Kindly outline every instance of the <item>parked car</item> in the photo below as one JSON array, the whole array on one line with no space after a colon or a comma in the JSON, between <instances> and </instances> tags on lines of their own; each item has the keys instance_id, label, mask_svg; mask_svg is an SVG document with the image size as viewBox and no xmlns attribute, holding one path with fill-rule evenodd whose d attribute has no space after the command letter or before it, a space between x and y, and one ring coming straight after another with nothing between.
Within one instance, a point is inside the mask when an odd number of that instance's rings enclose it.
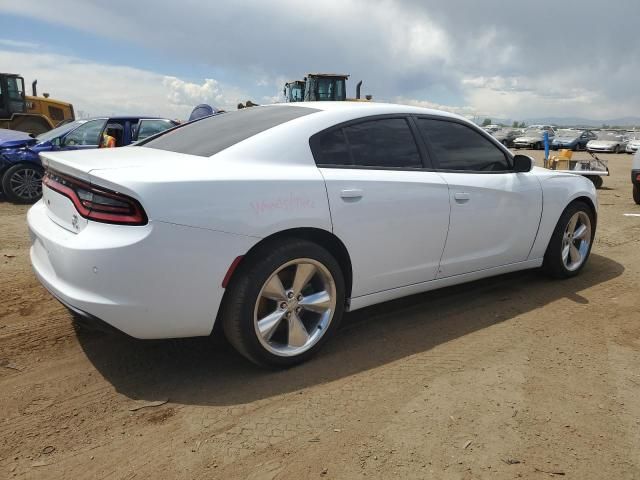
<instances>
[{"instance_id":1,"label":"parked car","mask_svg":"<svg viewBox=\"0 0 640 480\"><path fill-rule=\"evenodd\" d=\"M626 152L632 154L636 152L640 149L640 132L635 131L629 133L628 138L628 142L625 149Z\"/></svg>"},{"instance_id":2,"label":"parked car","mask_svg":"<svg viewBox=\"0 0 640 480\"><path fill-rule=\"evenodd\" d=\"M552 143L551 148L555 150L562 149L570 149L576 151L585 149L588 142L597 138L596 134L588 130L566 129L559 129L556 134Z\"/></svg>"},{"instance_id":3,"label":"parked car","mask_svg":"<svg viewBox=\"0 0 640 480\"><path fill-rule=\"evenodd\" d=\"M515 138L522 134L521 130L512 128L503 128L494 132L490 132L494 138L504 145L508 147L512 147L514 143Z\"/></svg>"},{"instance_id":4,"label":"parked car","mask_svg":"<svg viewBox=\"0 0 640 480\"><path fill-rule=\"evenodd\" d=\"M631 174L632 184L632 192L633 198L636 204L640 205L640 150L638 150L635 155L632 162L632 170Z\"/></svg>"},{"instance_id":5,"label":"parked car","mask_svg":"<svg viewBox=\"0 0 640 480\"><path fill-rule=\"evenodd\" d=\"M530 156L515 155L476 125L457 115L416 107L373 103L310 102L254 107L209 117L179 127L132 147L86 152L42 152L45 169L43 199L27 212L32 240L31 263L41 283L78 316L94 322L96 318L136 338L160 338L210 335L217 320L237 351L258 364L285 367L304 361L335 333L345 310L354 310L403 296L517 270L541 267L557 278L577 275L588 259L595 232L597 204L594 184L581 176L534 167Z\"/></svg>"},{"instance_id":6,"label":"parked car","mask_svg":"<svg viewBox=\"0 0 640 480\"><path fill-rule=\"evenodd\" d=\"M615 131L601 131L597 133L597 139L589 141L587 144L587 150L591 152L600 152L619 153L625 150L627 142L627 137L623 133Z\"/></svg>"},{"instance_id":7,"label":"parked car","mask_svg":"<svg viewBox=\"0 0 640 480\"><path fill-rule=\"evenodd\" d=\"M485 131L491 134L497 131L502 129L503 127L499 125L495 124L492 124L481 127L485 130Z\"/></svg>"},{"instance_id":8,"label":"parked car","mask_svg":"<svg viewBox=\"0 0 640 480\"><path fill-rule=\"evenodd\" d=\"M0 131L0 180L1 190L9 200L22 203L33 203L41 197L41 183L43 172L39 157L41 152L69 150L82 150L99 148L103 133L108 132L113 136L117 147L124 146L143 139L177 125L173 120L161 118L134 116L121 116L117 117L106 117L78 120L67 123L33 138L28 134L20 132L13 136Z\"/></svg>"},{"instance_id":9,"label":"parked car","mask_svg":"<svg viewBox=\"0 0 640 480\"><path fill-rule=\"evenodd\" d=\"M544 135L545 131L548 132L550 147L554 139L555 132L551 129L545 129L537 127L527 127L522 135L516 138L513 143L515 148L544 149Z\"/></svg>"}]
</instances>

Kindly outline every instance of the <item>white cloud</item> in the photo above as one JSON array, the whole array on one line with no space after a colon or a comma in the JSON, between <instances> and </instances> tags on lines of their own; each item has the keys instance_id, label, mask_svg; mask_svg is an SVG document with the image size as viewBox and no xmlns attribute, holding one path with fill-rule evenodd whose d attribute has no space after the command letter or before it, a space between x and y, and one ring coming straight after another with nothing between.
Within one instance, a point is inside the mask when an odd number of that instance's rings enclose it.
<instances>
[{"instance_id":1,"label":"white cloud","mask_svg":"<svg viewBox=\"0 0 640 480\"><path fill-rule=\"evenodd\" d=\"M457 106L445 105L425 100L413 99L402 97L396 97L392 100L396 103L444 111L457 114L471 119L479 115L476 108L470 105L462 106Z\"/></svg>"},{"instance_id":2,"label":"white cloud","mask_svg":"<svg viewBox=\"0 0 640 480\"><path fill-rule=\"evenodd\" d=\"M194 106L200 103L209 103L218 108L227 109L234 109L238 102L250 98L237 88L221 84L213 79L205 79L202 84L193 83L174 77L130 67L107 65L67 56L30 52L16 52L0 48L0 65L10 65L14 72L23 75L26 85L30 84L32 80L39 79L39 93L47 92L54 98L72 103L77 113L94 116L99 115L129 114L156 115L182 119L187 117Z\"/></svg>"},{"instance_id":3,"label":"white cloud","mask_svg":"<svg viewBox=\"0 0 640 480\"><path fill-rule=\"evenodd\" d=\"M208 81L154 79L153 96L173 108L202 96L215 99L221 94L223 103L234 105L236 101L280 95L283 81L298 78L311 71L335 71L352 74L348 94L352 95L356 80L364 79L364 91L379 100L400 98L407 101L444 106L449 110L515 118L534 116L582 116L600 119L640 114L640 93L635 82L640 75L640 44L637 40L637 20L640 16L639 0L617 0L607 8L594 0L540 0L536 2L506 2L502 0L457 0L451 3L438 0L326 0L322 2L301 2L297 0L236 0L232 2L193 0L162 4L162 9L152 0L112 0L108 4L94 0L57 0L53 2L24 0L2 3L0 11L37 19L165 55L167 63L180 62L208 66L254 91L245 93ZM128 99L115 92L112 99L121 107ZM138 96L146 93L136 86L130 87ZM585 33L585 24L600 26ZM24 48L4 43L5 48ZM74 82L70 76L60 81Z\"/></svg>"},{"instance_id":4,"label":"white cloud","mask_svg":"<svg viewBox=\"0 0 640 480\"><path fill-rule=\"evenodd\" d=\"M22 41L19 41L11 39L0 38L0 47L6 47L14 49L35 49L41 47L36 43Z\"/></svg>"}]
</instances>

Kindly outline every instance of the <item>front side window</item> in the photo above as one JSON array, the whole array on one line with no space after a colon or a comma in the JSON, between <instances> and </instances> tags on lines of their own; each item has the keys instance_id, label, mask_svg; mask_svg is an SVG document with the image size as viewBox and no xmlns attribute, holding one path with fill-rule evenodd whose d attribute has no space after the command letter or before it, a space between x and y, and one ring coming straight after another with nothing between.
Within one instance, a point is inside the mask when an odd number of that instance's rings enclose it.
<instances>
[{"instance_id":1,"label":"front side window","mask_svg":"<svg viewBox=\"0 0 640 480\"><path fill-rule=\"evenodd\" d=\"M417 123L422 134L430 146L440 169L459 171L512 171L511 161L502 150L480 134L469 127L455 122L423 118L418 118Z\"/></svg>"},{"instance_id":2,"label":"front side window","mask_svg":"<svg viewBox=\"0 0 640 480\"><path fill-rule=\"evenodd\" d=\"M77 128L67 135L64 140L64 146L87 145L99 145L100 135L105 125L106 121L105 119L88 121Z\"/></svg>"}]
</instances>

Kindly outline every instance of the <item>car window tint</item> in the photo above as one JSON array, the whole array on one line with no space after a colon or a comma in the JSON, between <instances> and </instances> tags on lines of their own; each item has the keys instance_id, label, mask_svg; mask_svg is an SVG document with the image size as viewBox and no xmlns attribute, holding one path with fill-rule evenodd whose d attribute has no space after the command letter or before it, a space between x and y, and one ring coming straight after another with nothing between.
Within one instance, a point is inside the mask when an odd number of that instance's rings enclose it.
<instances>
[{"instance_id":1,"label":"car window tint","mask_svg":"<svg viewBox=\"0 0 640 480\"><path fill-rule=\"evenodd\" d=\"M339 128L321 134L318 136L314 150L314 156L318 165L351 165L351 158L346 141L343 130Z\"/></svg>"},{"instance_id":2,"label":"car window tint","mask_svg":"<svg viewBox=\"0 0 640 480\"><path fill-rule=\"evenodd\" d=\"M164 119L147 119L145 120L140 120L137 130L136 140L142 140L165 130L174 126L174 123Z\"/></svg>"},{"instance_id":3,"label":"car window tint","mask_svg":"<svg viewBox=\"0 0 640 480\"><path fill-rule=\"evenodd\" d=\"M480 134L467 126L454 122L422 118L418 118L417 122L420 130L429 144L436 159L441 169L467 171L507 171L512 169L510 161L502 150Z\"/></svg>"},{"instance_id":4,"label":"car window tint","mask_svg":"<svg viewBox=\"0 0 640 480\"><path fill-rule=\"evenodd\" d=\"M314 113L320 110L304 107L283 105L281 106L263 106L253 107L202 118L166 131L158 136L142 141L137 144L146 147L200 156L209 157L231 146L269 129L297 118Z\"/></svg>"},{"instance_id":5,"label":"car window tint","mask_svg":"<svg viewBox=\"0 0 640 480\"><path fill-rule=\"evenodd\" d=\"M390 118L363 122L345 127L344 132L351 150L353 162L357 166L380 167L397 167L422 168L422 163L414 137L406 120L399 118Z\"/></svg>"},{"instance_id":6,"label":"car window tint","mask_svg":"<svg viewBox=\"0 0 640 480\"><path fill-rule=\"evenodd\" d=\"M67 135L64 139L64 146L85 145L98 145L100 135L107 120L102 119L100 120L95 120L84 123Z\"/></svg>"}]
</instances>

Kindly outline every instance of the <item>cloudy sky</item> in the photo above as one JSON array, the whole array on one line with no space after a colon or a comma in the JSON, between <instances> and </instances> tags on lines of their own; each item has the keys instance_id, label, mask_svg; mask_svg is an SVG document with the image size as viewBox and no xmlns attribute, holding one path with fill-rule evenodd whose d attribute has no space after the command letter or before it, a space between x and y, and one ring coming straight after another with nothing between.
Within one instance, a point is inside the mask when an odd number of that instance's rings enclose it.
<instances>
[{"instance_id":1,"label":"cloudy sky","mask_svg":"<svg viewBox=\"0 0 640 480\"><path fill-rule=\"evenodd\" d=\"M0 64L3 70L22 74L28 84L37 77L40 92L49 91L53 97L72 102L85 115L124 113L156 114L184 118L195 104L206 102L222 108L233 108L240 101L251 100L258 103L278 102L284 81L299 78L311 70L351 73L347 94L353 96L357 80L363 79L363 92L372 94L376 100L423 105L449 110L469 116L520 119L540 117L580 117L605 120L640 115L640 1L544 0L533 1L517 0L326 0L319 2L284 0L186 0L167 2L144 0L22 0L0 2Z\"/></svg>"}]
</instances>

